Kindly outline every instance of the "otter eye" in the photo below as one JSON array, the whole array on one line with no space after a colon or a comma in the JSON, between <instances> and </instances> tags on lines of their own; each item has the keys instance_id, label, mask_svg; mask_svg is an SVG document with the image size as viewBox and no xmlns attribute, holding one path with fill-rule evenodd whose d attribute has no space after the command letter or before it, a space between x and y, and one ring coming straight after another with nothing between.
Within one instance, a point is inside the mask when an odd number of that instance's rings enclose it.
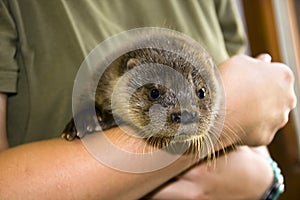
<instances>
[{"instance_id":1,"label":"otter eye","mask_svg":"<svg viewBox=\"0 0 300 200\"><path fill-rule=\"evenodd\" d=\"M154 88L150 90L149 95L152 100L156 100L160 98L161 95L159 90L155 88Z\"/></svg>"},{"instance_id":2,"label":"otter eye","mask_svg":"<svg viewBox=\"0 0 300 200\"><path fill-rule=\"evenodd\" d=\"M197 96L201 99L203 99L206 95L206 89L203 87L197 91Z\"/></svg>"}]
</instances>

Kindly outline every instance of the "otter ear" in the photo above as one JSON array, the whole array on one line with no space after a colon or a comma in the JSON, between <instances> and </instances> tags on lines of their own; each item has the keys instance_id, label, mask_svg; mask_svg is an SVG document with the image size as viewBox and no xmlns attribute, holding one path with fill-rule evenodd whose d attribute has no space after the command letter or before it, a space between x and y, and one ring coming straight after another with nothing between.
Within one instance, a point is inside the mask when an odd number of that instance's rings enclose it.
<instances>
[{"instance_id":1,"label":"otter ear","mask_svg":"<svg viewBox=\"0 0 300 200\"><path fill-rule=\"evenodd\" d=\"M131 58L127 61L126 66L128 71L129 70L141 64L141 61L139 59L135 58Z\"/></svg>"}]
</instances>

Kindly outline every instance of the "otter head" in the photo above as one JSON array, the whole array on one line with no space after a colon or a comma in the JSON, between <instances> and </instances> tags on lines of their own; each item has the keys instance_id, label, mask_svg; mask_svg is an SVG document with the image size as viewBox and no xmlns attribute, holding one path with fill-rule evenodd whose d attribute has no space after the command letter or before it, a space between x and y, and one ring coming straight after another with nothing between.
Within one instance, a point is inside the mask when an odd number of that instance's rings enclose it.
<instances>
[{"instance_id":1,"label":"otter head","mask_svg":"<svg viewBox=\"0 0 300 200\"><path fill-rule=\"evenodd\" d=\"M122 73L117 82L115 82L111 101L112 103L112 112L118 125L128 124L136 129L137 136L145 138L151 144L157 147L163 147L173 144L189 144L191 151L198 151L204 143L213 143L212 128L215 124L217 113L220 106L219 83L215 76L215 67L210 57L206 54L200 54L189 55L193 61L184 58L180 55L176 53L159 49L153 49L149 48L132 51L123 56L125 65L121 68Z\"/></svg>"}]
</instances>

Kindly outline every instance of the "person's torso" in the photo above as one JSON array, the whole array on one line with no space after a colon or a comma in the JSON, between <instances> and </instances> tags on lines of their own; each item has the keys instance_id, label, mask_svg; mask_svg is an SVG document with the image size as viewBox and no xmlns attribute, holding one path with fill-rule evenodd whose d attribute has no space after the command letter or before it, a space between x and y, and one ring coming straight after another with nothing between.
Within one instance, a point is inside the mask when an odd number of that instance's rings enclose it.
<instances>
[{"instance_id":1,"label":"person's torso","mask_svg":"<svg viewBox=\"0 0 300 200\"><path fill-rule=\"evenodd\" d=\"M173 29L187 34L203 45L218 63L228 58L225 43L219 23L214 1L150 0L53 0L49 1L43 0L13 0L10 4L12 13L17 27L19 39L19 47L17 56L20 69L18 85L18 93L9 97L8 104L8 132L10 144L15 145L27 142L56 137L58 136L72 115L71 108L72 89L75 76L80 65L91 50L97 46L100 42L117 33L139 27L164 27Z\"/></svg>"}]
</instances>

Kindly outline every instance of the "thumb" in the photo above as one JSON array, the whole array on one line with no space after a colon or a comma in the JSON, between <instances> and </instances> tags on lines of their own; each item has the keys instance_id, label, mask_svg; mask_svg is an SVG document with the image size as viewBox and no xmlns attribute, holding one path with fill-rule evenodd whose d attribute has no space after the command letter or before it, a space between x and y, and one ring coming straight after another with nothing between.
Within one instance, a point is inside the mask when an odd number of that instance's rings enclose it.
<instances>
[{"instance_id":1,"label":"thumb","mask_svg":"<svg viewBox=\"0 0 300 200\"><path fill-rule=\"evenodd\" d=\"M271 63L272 58L270 54L264 53L263 54L259 54L256 58L259 60L263 61L264 62Z\"/></svg>"}]
</instances>

